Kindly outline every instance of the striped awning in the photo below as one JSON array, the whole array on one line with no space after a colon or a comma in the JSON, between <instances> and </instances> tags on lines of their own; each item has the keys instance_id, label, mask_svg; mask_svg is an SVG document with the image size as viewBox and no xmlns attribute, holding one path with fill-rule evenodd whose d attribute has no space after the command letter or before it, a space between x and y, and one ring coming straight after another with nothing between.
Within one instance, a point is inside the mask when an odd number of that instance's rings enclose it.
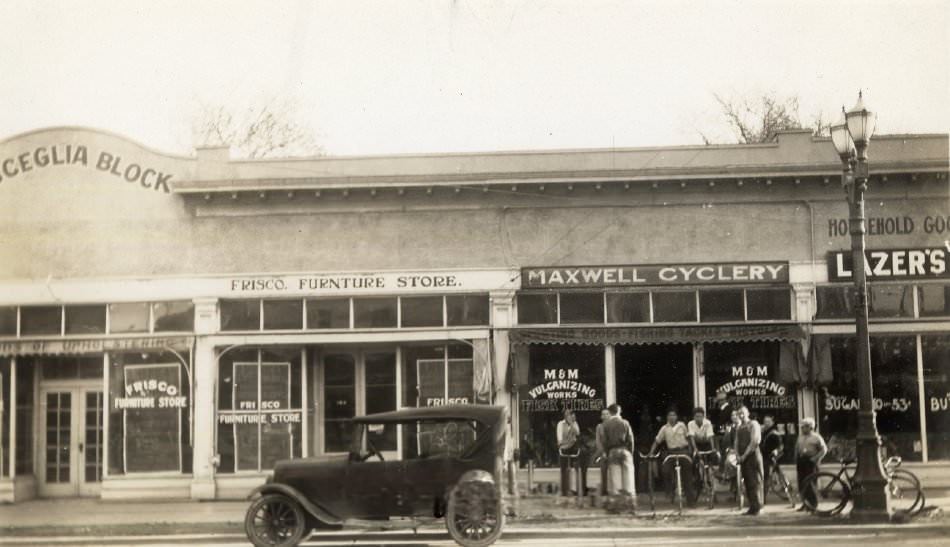
<instances>
[{"instance_id":1,"label":"striped awning","mask_svg":"<svg viewBox=\"0 0 950 547\"><path fill-rule=\"evenodd\" d=\"M32 339L0 341L0 356L39 355L58 355L81 354L130 351L142 352L168 350L184 351L192 348L194 336L126 336L124 337Z\"/></svg>"},{"instance_id":2,"label":"striped awning","mask_svg":"<svg viewBox=\"0 0 950 547\"><path fill-rule=\"evenodd\" d=\"M542 344L553 345L557 344L574 345L629 345L687 343L710 343L768 341L798 341L806 338L806 330L799 324L777 324L775 325L729 325L650 327L596 327L552 328L516 328L509 331L510 343L514 345Z\"/></svg>"}]
</instances>

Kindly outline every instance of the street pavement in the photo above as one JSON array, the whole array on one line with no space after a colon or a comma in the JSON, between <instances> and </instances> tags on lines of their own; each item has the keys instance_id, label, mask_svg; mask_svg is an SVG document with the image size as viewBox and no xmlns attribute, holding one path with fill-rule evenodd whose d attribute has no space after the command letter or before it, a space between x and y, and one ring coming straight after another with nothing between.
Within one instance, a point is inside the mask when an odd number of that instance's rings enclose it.
<instances>
[{"instance_id":1,"label":"street pavement","mask_svg":"<svg viewBox=\"0 0 950 547\"><path fill-rule=\"evenodd\" d=\"M733 506L688 510L681 516L667 504L659 504L655 516L641 500L638 515L612 515L588 505L580 507L572 500L550 496L535 496L518 500L518 517L510 519L499 545L567 545L592 546L609 545L754 545L766 543L786 545L814 545L817 541L845 545L887 545L910 542L921 545L947 545L950 534L950 518L944 517L950 508L950 497L929 499L926 514L907 524L854 524L843 518L825 519L793 511L788 504L771 503L759 517L744 516ZM36 500L0 507L0 546L54 546L103 545L114 546L249 545L243 534L243 518L248 502L109 502L87 499L79 500ZM424 522L397 520L386 522L356 522L341 531L319 532L302 544L329 547L340 545L387 545L432 546L454 545L446 533L441 519Z\"/></svg>"}]
</instances>

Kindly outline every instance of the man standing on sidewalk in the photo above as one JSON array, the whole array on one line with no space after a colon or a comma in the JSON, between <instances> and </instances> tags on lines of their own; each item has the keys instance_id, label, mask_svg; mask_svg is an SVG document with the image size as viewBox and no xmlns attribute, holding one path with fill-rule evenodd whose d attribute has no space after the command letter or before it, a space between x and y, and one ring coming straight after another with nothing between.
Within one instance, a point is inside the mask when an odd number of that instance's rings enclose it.
<instances>
[{"instance_id":1,"label":"man standing on sidewalk","mask_svg":"<svg viewBox=\"0 0 950 547\"><path fill-rule=\"evenodd\" d=\"M574 483L571 481L572 471L575 466L579 451L578 443L580 432L573 410L568 408L563 411L563 419L557 424L556 435L559 455L560 473L561 482L560 489L562 496L569 496Z\"/></svg>"},{"instance_id":2,"label":"man standing on sidewalk","mask_svg":"<svg viewBox=\"0 0 950 547\"><path fill-rule=\"evenodd\" d=\"M607 407L611 417L603 423L604 443L608 459L608 493L611 497L611 505L616 506L616 497L619 493L631 508L635 508L635 495L633 459L634 441L632 429L628 421L622 418L620 406L615 403Z\"/></svg>"},{"instance_id":3,"label":"man standing on sidewalk","mask_svg":"<svg viewBox=\"0 0 950 547\"><path fill-rule=\"evenodd\" d=\"M749 505L746 515L758 515L762 507L763 489L763 466L762 455L759 447L761 440L761 428L757 421L750 419L749 409L743 405L738 408L740 423L736 431L736 448L746 495Z\"/></svg>"},{"instance_id":4,"label":"man standing on sidewalk","mask_svg":"<svg viewBox=\"0 0 950 547\"><path fill-rule=\"evenodd\" d=\"M772 469L779 466L779 461L783 454L784 449L782 436L779 432L776 426L773 415L766 414L763 418L762 429L762 442L761 449L763 456L763 463L764 491L767 492L769 487ZM767 496L763 498L763 502L766 502Z\"/></svg>"},{"instance_id":5,"label":"man standing on sidewalk","mask_svg":"<svg viewBox=\"0 0 950 547\"><path fill-rule=\"evenodd\" d=\"M593 461L599 464L600 470L600 489L599 487L600 496L604 497L608 495L609 491L608 480L608 467L607 454L604 436L604 424L611 416L610 412L606 408L600 411L600 417L601 423L596 426L595 433L595 455Z\"/></svg>"},{"instance_id":6,"label":"man standing on sidewalk","mask_svg":"<svg viewBox=\"0 0 950 547\"><path fill-rule=\"evenodd\" d=\"M816 494L813 489L804 488L804 482L807 477L819 471L820 462L827 453L828 449L826 444L821 435L814 431L816 422L811 418L804 418L800 424L800 434L796 443L796 468L799 491L803 501L808 501L813 508L817 503ZM796 510L801 511L805 510L806 505L804 504Z\"/></svg>"}]
</instances>

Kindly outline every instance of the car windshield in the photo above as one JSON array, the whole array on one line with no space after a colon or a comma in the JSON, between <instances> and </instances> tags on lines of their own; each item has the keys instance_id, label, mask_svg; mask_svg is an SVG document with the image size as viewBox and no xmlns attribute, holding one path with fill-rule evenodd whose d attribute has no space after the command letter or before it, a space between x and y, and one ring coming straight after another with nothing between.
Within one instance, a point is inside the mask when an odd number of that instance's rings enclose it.
<instances>
[{"instance_id":1,"label":"car windshield","mask_svg":"<svg viewBox=\"0 0 950 547\"><path fill-rule=\"evenodd\" d=\"M469 457L478 445L478 441L487 437L489 428L483 424L469 420L454 420L450 421L422 421L410 423L403 425L403 434L402 455L403 459L415 459L441 457L453 457L462 458Z\"/></svg>"}]
</instances>

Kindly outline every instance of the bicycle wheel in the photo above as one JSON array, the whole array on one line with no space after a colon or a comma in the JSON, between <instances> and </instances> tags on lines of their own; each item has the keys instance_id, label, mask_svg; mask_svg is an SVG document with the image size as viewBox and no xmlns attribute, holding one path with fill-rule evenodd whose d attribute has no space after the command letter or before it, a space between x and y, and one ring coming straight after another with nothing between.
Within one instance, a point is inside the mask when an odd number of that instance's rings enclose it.
<instances>
[{"instance_id":1,"label":"bicycle wheel","mask_svg":"<svg viewBox=\"0 0 950 547\"><path fill-rule=\"evenodd\" d=\"M805 506L813 513L820 516L833 516L839 514L846 506L850 498L850 488L843 480L836 475L824 472L820 472L811 475L805 480L800 495Z\"/></svg>"},{"instance_id":2,"label":"bicycle wheel","mask_svg":"<svg viewBox=\"0 0 950 547\"><path fill-rule=\"evenodd\" d=\"M918 513L923 506L923 495L918 478L910 472L902 469L897 469L890 474L887 488L892 506L895 512L900 512L908 514L912 516Z\"/></svg>"},{"instance_id":3,"label":"bicycle wheel","mask_svg":"<svg viewBox=\"0 0 950 547\"><path fill-rule=\"evenodd\" d=\"M769 489L783 501L789 501L789 491L788 482L784 475L780 469L775 469L770 473L769 482Z\"/></svg>"}]
</instances>

